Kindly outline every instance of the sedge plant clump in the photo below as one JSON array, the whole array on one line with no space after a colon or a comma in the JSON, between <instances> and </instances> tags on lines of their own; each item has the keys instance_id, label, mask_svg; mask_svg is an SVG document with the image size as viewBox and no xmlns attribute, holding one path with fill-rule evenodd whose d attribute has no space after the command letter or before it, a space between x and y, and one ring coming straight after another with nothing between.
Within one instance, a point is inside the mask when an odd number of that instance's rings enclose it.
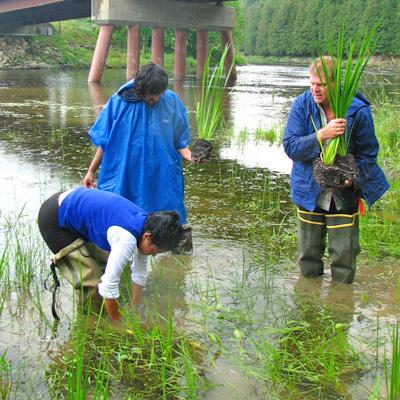
<instances>
[{"instance_id":1,"label":"sedge plant clump","mask_svg":"<svg viewBox=\"0 0 400 400\"><path fill-rule=\"evenodd\" d=\"M192 149L192 157L200 161L206 161L209 159L212 147L210 141L221 127L223 120L224 98L224 92L229 80L233 64L228 72L224 77L224 69L225 61L230 46L226 46L217 65L211 69L212 50L210 50L203 69L203 73L200 85L200 94L196 99L196 119L197 131L199 140L194 145Z\"/></svg>"},{"instance_id":2,"label":"sedge plant clump","mask_svg":"<svg viewBox=\"0 0 400 400\"><path fill-rule=\"evenodd\" d=\"M331 46L328 57L332 60L332 71L328 70L327 59L319 50L319 58L322 68L315 68L322 82L326 81L328 90L327 94L330 106L333 112L334 118L346 118L347 112L358 90L360 80L371 56L374 52L376 47L376 41L375 34L377 25L368 33L363 36L361 43L357 52L356 46L358 41L358 34L349 43L347 54L347 61L344 60L345 38L345 28L342 24L337 41L336 46ZM330 140L325 148L319 139L321 150L320 156L322 161L325 165L330 165L334 164L337 153L342 157L346 156L351 135L352 127L349 128L349 133ZM314 128L317 131L313 120Z\"/></svg>"}]
</instances>

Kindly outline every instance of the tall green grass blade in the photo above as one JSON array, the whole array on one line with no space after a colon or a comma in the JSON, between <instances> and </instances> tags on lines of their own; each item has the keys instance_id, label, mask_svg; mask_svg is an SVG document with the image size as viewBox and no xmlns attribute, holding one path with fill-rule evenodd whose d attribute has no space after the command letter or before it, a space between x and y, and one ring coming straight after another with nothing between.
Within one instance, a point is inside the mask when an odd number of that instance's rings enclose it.
<instances>
[{"instance_id":1,"label":"tall green grass blade","mask_svg":"<svg viewBox=\"0 0 400 400\"><path fill-rule=\"evenodd\" d=\"M392 337L392 348L391 365L391 369L389 373L389 367L387 363L386 357L386 353L385 351L384 364L384 371L386 388L387 400L396 400L400 398L400 355L399 332L399 327L398 322L393 330Z\"/></svg>"},{"instance_id":2,"label":"tall green grass blade","mask_svg":"<svg viewBox=\"0 0 400 400\"><path fill-rule=\"evenodd\" d=\"M210 51L206 60L203 71L200 90L200 96L196 100L196 120L198 135L199 139L211 139L221 126L223 120L224 98L224 91L227 85L232 68L232 64L229 71L224 78L224 67L225 61L229 47L227 45L223 52L220 60L216 67L210 72L211 66L212 51Z\"/></svg>"},{"instance_id":3,"label":"tall green grass blade","mask_svg":"<svg viewBox=\"0 0 400 400\"><path fill-rule=\"evenodd\" d=\"M319 68L316 66L317 72L321 80L327 82L327 95L329 103L335 118L346 118L348 109L357 93L361 78L370 59L376 48L376 41L375 34L379 23L377 23L371 31L363 36L362 40L357 52L358 33L355 35L354 39L349 41L346 62L344 60L345 38L345 28L344 24L340 27L336 47L331 45L328 53L333 62L332 69L331 75L324 56L320 49L318 52L321 63L323 76L320 76ZM326 165L332 165L337 154L344 156L346 155L351 134L345 134L332 140L327 144L323 160Z\"/></svg>"}]
</instances>

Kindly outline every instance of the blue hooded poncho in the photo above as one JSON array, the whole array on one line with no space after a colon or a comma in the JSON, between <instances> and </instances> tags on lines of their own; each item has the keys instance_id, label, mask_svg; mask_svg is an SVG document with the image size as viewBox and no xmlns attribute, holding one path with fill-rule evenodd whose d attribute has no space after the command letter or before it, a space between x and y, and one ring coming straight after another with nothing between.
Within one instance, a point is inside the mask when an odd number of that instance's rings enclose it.
<instances>
[{"instance_id":1,"label":"blue hooded poncho","mask_svg":"<svg viewBox=\"0 0 400 400\"><path fill-rule=\"evenodd\" d=\"M89 132L92 142L103 149L103 157L100 169L98 184L99 189L120 194L148 212L171 210L177 211L180 215L180 220L182 224L186 222L186 211L184 205L184 186L182 168L182 158L178 151L189 146L190 142L190 135L186 110L182 103L176 94L169 90L164 92L155 106L149 106L133 93L134 80L124 85L109 99Z\"/></svg>"}]
</instances>

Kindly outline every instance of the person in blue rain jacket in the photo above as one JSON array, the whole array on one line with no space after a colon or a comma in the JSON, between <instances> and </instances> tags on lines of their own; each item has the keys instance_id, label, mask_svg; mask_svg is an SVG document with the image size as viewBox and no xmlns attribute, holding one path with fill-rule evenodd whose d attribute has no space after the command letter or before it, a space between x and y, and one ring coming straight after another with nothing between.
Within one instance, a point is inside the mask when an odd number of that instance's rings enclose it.
<instances>
[{"instance_id":1,"label":"person in blue rain jacket","mask_svg":"<svg viewBox=\"0 0 400 400\"><path fill-rule=\"evenodd\" d=\"M124 84L108 101L89 132L90 139L98 148L83 181L85 187L90 188L94 187L95 174L100 165L98 181L98 189L120 194L148 212L154 212L167 209L179 212L181 224L186 223L186 212L184 204L184 182L182 168L182 158L192 162L191 152L189 148L190 136L187 114L184 106L176 94L167 89L168 77L164 69L152 62L143 66L135 79Z\"/></svg>"},{"instance_id":2,"label":"person in blue rain jacket","mask_svg":"<svg viewBox=\"0 0 400 400\"><path fill-rule=\"evenodd\" d=\"M356 258L360 251L358 232L358 214L359 198L364 199L370 208L389 188L386 177L376 162L379 146L375 133L369 101L358 92L348 109L346 119L334 118L327 96L328 90L319 58L310 65L310 89L296 98L292 105L284 132L283 145L286 153L293 161L291 176L291 194L293 202L298 208L298 245L300 270L303 276L310 277L321 276L324 272L323 257L325 250L326 235L328 235L332 277L339 282L352 283L355 277L356 265ZM320 154L321 149L317 135L323 144L335 137L351 134L348 151L353 155L358 169L358 176L353 180L344 180L342 188L329 190L321 188L313 177L313 162ZM324 57L329 71L332 75L333 63L331 57ZM313 127L313 120L318 131Z\"/></svg>"}]
</instances>

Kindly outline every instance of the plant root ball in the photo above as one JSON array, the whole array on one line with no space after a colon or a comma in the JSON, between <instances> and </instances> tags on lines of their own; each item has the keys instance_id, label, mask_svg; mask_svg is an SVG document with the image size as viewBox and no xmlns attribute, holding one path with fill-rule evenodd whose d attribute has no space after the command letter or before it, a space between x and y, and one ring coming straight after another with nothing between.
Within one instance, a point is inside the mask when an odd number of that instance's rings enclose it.
<instances>
[{"instance_id":1,"label":"plant root ball","mask_svg":"<svg viewBox=\"0 0 400 400\"><path fill-rule=\"evenodd\" d=\"M206 162L210 161L212 148L212 144L208 141L206 140L198 139L194 144L191 149L193 161L198 163L201 162Z\"/></svg>"},{"instance_id":2,"label":"plant root ball","mask_svg":"<svg viewBox=\"0 0 400 400\"><path fill-rule=\"evenodd\" d=\"M313 161L313 174L316 181L322 189L331 189L344 188L344 180L349 180L354 181L358 174L358 169L352 154L348 154L344 157L337 155L335 161L332 165L326 165L318 158Z\"/></svg>"}]
</instances>

